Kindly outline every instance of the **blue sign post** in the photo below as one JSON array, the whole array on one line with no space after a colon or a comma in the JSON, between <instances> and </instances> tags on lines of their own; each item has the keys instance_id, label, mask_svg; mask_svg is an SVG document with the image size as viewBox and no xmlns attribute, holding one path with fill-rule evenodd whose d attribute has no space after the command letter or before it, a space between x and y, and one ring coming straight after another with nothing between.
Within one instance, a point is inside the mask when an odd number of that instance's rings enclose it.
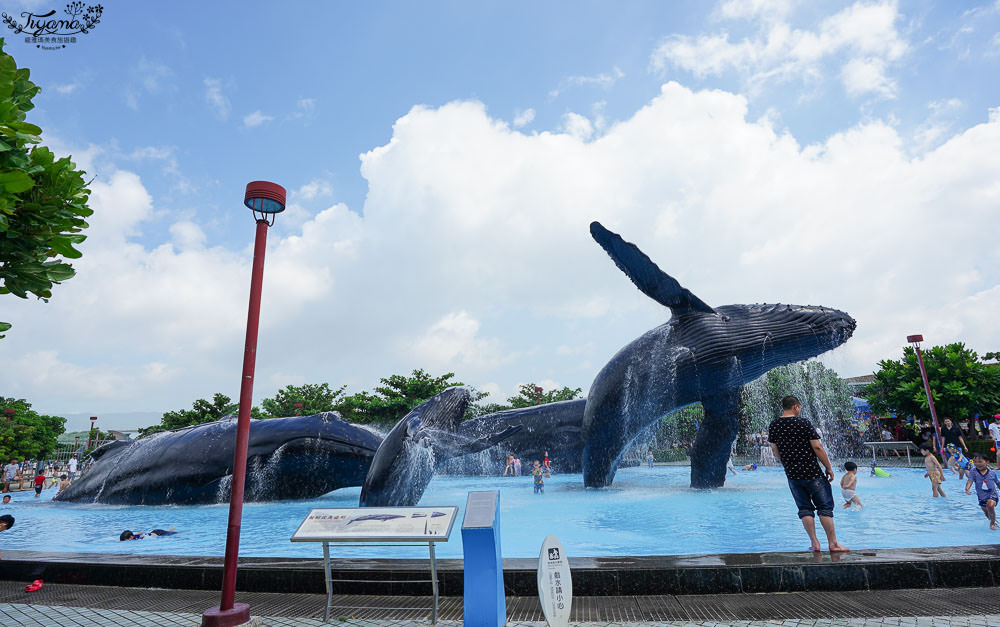
<instances>
[{"instance_id":1,"label":"blue sign post","mask_svg":"<svg viewBox=\"0 0 1000 627\"><path fill-rule=\"evenodd\" d=\"M469 492L462 529L464 565L464 624L473 627L500 627L506 623L505 595L499 525L500 491Z\"/></svg>"}]
</instances>

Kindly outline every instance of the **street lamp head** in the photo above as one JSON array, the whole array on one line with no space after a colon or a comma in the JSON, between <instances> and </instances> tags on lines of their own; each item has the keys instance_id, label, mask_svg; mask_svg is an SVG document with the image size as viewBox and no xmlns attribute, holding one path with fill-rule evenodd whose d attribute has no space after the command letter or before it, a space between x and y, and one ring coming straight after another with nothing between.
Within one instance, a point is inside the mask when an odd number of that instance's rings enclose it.
<instances>
[{"instance_id":1,"label":"street lamp head","mask_svg":"<svg viewBox=\"0 0 1000 627\"><path fill-rule=\"evenodd\" d=\"M256 219L267 221L273 225L274 215L285 210L286 191L283 187L277 184L265 181L254 181L247 184L246 189L244 203L246 207L252 210Z\"/></svg>"},{"instance_id":2,"label":"street lamp head","mask_svg":"<svg viewBox=\"0 0 1000 627\"><path fill-rule=\"evenodd\" d=\"M920 334L911 335L907 336L907 342L916 344L923 341L923 336Z\"/></svg>"}]
</instances>

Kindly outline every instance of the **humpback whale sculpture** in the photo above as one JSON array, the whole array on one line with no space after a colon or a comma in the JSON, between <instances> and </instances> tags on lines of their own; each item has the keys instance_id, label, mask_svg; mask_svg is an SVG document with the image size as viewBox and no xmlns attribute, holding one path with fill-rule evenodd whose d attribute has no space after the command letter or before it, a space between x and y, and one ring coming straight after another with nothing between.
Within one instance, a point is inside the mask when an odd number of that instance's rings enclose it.
<instances>
[{"instance_id":1,"label":"humpback whale sculpture","mask_svg":"<svg viewBox=\"0 0 1000 627\"><path fill-rule=\"evenodd\" d=\"M605 487L611 484L622 455L640 432L671 411L701 401L705 414L692 451L691 486L699 489L723 486L730 448L738 433L738 408L741 387L775 367L811 358L842 344L851 336L857 323L846 313L825 307L777 304L731 305L712 308L659 269L643 252L594 221L590 227L592 236L643 293L671 309L671 320L649 331L622 348L598 374L589 391L583 422L584 447L582 457L584 480L586 487Z\"/></svg>"},{"instance_id":2,"label":"humpback whale sculpture","mask_svg":"<svg viewBox=\"0 0 1000 627\"><path fill-rule=\"evenodd\" d=\"M386 436L376 452L364 481L359 501L360 506L412 506L418 503L437 466L447 459L480 451L490 447L521 429L520 426L497 425L498 430L484 429L478 433L467 430L460 434L458 427L469 403L470 391L463 387L451 387L419 405L400 420Z\"/></svg>"},{"instance_id":3,"label":"humpback whale sculpture","mask_svg":"<svg viewBox=\"0 0 1000 627\"><path fill-rule=\"evenodd\" d=\"M203 504L229 500L236 422L224 420L155 434L132 442L114 442L93 451L94 466L57 496L57 500L136 505ZM248 466L245 501L257 501L314 498L338 488L360 485L382 439L375 433L345 421L334 411L316 415L251 421L248 454Z\"/></svg>"}]
</instances>

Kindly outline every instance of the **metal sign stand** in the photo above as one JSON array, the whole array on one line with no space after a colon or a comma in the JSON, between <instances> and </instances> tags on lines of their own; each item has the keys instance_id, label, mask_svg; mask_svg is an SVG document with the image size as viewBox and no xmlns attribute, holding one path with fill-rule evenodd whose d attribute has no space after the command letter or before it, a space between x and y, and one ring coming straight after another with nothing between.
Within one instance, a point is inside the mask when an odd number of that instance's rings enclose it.
<instances>
[{"instance_id":1,"label":"metal sign stand","mask_svg":"<svg viewBox=\"0 0 1000 627\"><path fill-rule=\"evenodd\" d=\"M329 546L332 541L347 546L428 546L433 597L432 624L436 624L438 619L439 589L434 543L448 541L458 508L454 506L439 507L351 508L313 509L290 539L294 542L322 542L325 586L327 595L323 622L329 622L333 597L333 581ZM341 581L384 583L407 583L426 580L411 580L359 579ZM376 609L417 610L423 608L381 608L341 606L345 609Z\"/></svg>"}]
</instances>

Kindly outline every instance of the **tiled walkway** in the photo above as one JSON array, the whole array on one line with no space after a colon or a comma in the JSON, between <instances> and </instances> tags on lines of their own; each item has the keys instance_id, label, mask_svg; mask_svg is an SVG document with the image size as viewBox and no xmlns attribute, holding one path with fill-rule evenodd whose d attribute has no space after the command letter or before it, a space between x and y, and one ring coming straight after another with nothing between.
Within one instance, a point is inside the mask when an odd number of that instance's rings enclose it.
<instances>
[{"instance_id":1,"label":"tiled walkway","mask_svg":"<svg viewBox=\"0 0 1000 627\"><path fill-rule=\"evenodd\" d=\"M954 625L982 627L1000 627L1000 588L959 588L868 592L818 592L641 597L578 597L573 601L573 626L600 627L611 625L755 625L920 625ZM0 626L200 626L201 612L219 601L217 591L147 589L49 584L37 592L26 593L21 583L0 581ZM429 625L430 598L414 597L337 596L331 624L384 626ZM239 593L236 600L250 604L255 626L320 626L326 596L309 594ZM508 597L507 612L510 626L544 626L537 598ZM462 598L442 597L440 606L441 626L461 626Z\"/></svg>"},{"instance_id":2,"label":"tiled walkway","mask_svg":"<svg viewBox=\"0 0 1000 627\"><path fill-rule=\"evenodd\" d=\"M201 615L189 613L154 612L13 604L0 604L0 624L5 626L46 627L60 626L87 627L198 627L201 623ZM606 627L624 625L641 627L650 626L727 626L731 627L784 626L808 627L819 626L868 627L879 626L913 626L1000 627L1000 614L990 615L949 617L945 616L869 618L841 618L825 619L717 622L713 621L689 622L682 621L662 622L574 622L570 625L582 627ZM258 617L253 619L250 627L320 627L326 624L320 620L297 617ZM385 627L402 627L414 625L431 625L429 620L398 620L349 619L330 621L334 625ZM523 622L507 622L508 627L545 627L546 623L537 621ZM462 621L439 621L441 627L459 627Z\"/></svg>"}]
</instances>

